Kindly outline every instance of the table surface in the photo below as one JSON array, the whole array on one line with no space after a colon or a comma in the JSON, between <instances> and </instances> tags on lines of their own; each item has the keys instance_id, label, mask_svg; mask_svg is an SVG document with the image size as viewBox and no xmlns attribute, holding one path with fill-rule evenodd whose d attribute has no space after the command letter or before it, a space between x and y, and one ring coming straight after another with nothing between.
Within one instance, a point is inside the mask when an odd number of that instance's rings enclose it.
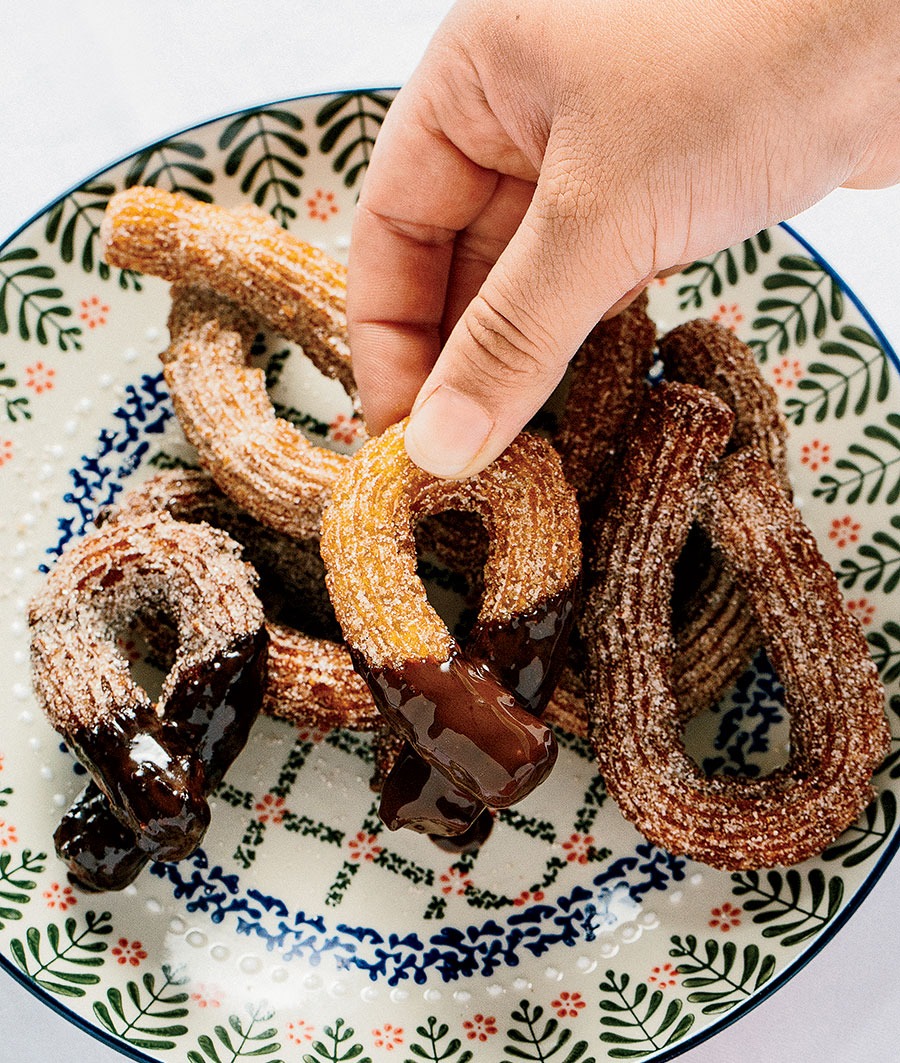
<instances>
[{"instance_id":1,"label":"table surface","mask_svg":"<svg viewBox=\"0 0 900 1063\"><path fill-rule=\"evenodd\" d=\"M369 0L261 0L257 3L169 0L109 4L99 0L33 0L28 4L6 4L0 43L0 108L3 164L0 173L0 241L61 194L104 165L171 132L243 106L324 90L400 84L407 77L449 5L448 0L394 0L376 5ZM900 1012L900 979L893 977L891 962L900 952L900 918L895 900L900 890L900 859L888 869L847 925L784 988L711 1040L678 1057L686 1063L720 1063L754 1058L765 1063L821 1063L822 1059L853 1063L885 1063L898 1057L894 1016ZM874 192L839 191L791 222L857 292L895 347L900 347L900 188ZM0 973L0 1063L36 1063L59 1057L85 1063L114 1063L122 1057L49 1010L10 978Z\"/></svg>"}]
</instances>

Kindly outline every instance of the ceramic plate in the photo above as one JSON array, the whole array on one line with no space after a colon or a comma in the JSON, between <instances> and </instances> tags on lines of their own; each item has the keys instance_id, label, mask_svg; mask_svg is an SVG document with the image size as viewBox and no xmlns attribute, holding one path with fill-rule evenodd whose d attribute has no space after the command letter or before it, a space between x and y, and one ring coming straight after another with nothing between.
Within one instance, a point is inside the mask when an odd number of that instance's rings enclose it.
<instances>
[{"instance_id":1,"label":"ceramic plate","mask_svg":"<svg viewBox=\"0 0 900 1063\"><path fill-rule=\"evenodd\" d=\"M167 287L163 282L108 268L98 254L98 227L108 197L123 186L146 182L228 205L252 200L295 233L342 257L347 249L351 211L390 93L356 92L284 102L226 117L158 143L95 176L47 209L0 248L0 552L7 562L0 593L3 728L0 740L0 951L5 969L75 1021L133 1058L218 1063L249 1057L261 1061L552 1059L669 1059L742 1013L791 975L853 911L896 848L900 757L892 755L877 775L878 797L860 820L820 857L787 871L721 873L650 846L618 815L582 743L562 735L560 762L548 783L515 809L503 812L481 853L455 859L418 835L383 831L368 784L372 757L367 737L348 732L320 735L265 718L214 798L214 822L199 853L177 865L152 865L122 894L88 895L72 890L52 848L53 828L86 779L34 703L29 675L27 604L55 559L121 491L161 468L193 463L163 384L158 354L165 342ZM866 633L886 686L891 724L900 735L900 639L895 594L900 575L900 383L897 360L874 322L823 261L788 229L770 230L652 287L651 312L662 330L697 314L715 318L749 342L780 397L790 426L790 460L798 500ZM730 697L706 716L691 740L706 766L758 772L784 755L785 730L780 685L761 655ZM269 350L270 390L280 409L320 442L352 448L358 427L342 394L312 371L300 353Z\"/></svg>"}]
</instances>

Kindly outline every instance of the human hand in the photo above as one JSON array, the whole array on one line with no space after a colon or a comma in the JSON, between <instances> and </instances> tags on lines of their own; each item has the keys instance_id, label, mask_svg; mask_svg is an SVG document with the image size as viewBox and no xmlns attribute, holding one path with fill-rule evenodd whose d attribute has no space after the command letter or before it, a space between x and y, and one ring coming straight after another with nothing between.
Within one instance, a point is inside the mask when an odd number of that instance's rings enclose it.
<instances>
[{"instance_id":1,"label":"human hand","mask_svg":"<svg viewBox=\"0 0 900 1063\"><path fill-rule=\"evenodd\" d=\"M873 187L900 180L900 7L895 0L800 0L787 11L779 0L462 0L453 8L387 116L372 156L354 224L349 264L348 315L355 373L368 426L375 434L413 409L405 440L411 459L438 476L459 477L475 473L499 454L549 396L589 328L659 274L725 247L800 211L840 184Z\"/></svg>"}]
</instances>

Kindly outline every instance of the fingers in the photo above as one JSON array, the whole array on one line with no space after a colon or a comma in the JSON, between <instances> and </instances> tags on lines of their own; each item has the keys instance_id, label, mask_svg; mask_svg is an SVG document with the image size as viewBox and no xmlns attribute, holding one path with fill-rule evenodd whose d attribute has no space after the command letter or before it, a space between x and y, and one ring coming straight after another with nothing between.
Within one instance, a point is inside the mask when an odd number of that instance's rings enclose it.
<instances>
[{"instance_id":1,"label":"fingers","mask_svg":"<svg viewBox=\"0 0 900 1063\"><path fill-rule=\"evenodd\" d=\"M369 430L375 435L406 414L439 353L456 234L479 216L497 184L497 175L476 165L439 132L430 117L425 95L412 81L393 103L379 135L354 220L349 261L347 306L349 337L359 394Z\"/></svg>"},{"instance_id":2,"label":"fingers","mask_svg":"<svg viewBox=\"0 0 900 1063\"><path fill-rule=\"evenodd\" d=\"M641 268L624 255L621 231L604 222L602 204L582 190L563 189L553 178L541 183L522 223L462 314L417 397L405 436L410 458L433 475L458 479L477 473L499 455L552 393L584 336L608 308L647 279L651 267ZM569 211L569 195L578 195L579 210ZM594 209L581 207L593 200Z\"/></svg>"},{"instance_id":3,"label":"fingers","mask_svg":"<svg viewBox=\"0 0 900 1063\"><path fill-rule=\"evenodd\" d=\"M446 340L466 308L479 291L494 265L519 227L530 205L535 189L534 182L501 175L489 201L480 215L471 222L456 238L445 302L442 340Z\"/></svg>"}]
</instances>

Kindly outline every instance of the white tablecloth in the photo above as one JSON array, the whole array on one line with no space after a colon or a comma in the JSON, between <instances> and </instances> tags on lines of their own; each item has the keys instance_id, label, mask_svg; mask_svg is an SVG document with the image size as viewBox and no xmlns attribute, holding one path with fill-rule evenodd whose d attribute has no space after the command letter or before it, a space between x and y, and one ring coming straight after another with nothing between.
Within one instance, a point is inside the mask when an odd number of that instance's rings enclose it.
<instances>
[{"instance_id":1,"label":"white tablecloth","mask_svg":"<svg viewBox=\"0 0 900 1063\"><path fill-rule=\"evenodd\" d=\"M448 0L216 0L31 0L23 4L6 0L0 28L0 241L54 198L112 160L180 128L242 106L321 90L399 84L407 76L449 4ZM900 1014L900 982L892 966L900 953L900 860L893 864L839 935L780 991L719 1035L682 1056L684 1063L724 1063L754 1059L769 1063L887 1063L900 1055L894 1017ZM794 221L794 226L818 248L859 295L894 345L900 348L900 188L874 193L839 191ZM0 1063L43 1063L54 1058L89 1063L114 1063L122 1057L47 1009L20 986L0 972Z\"/></svg>"}]
</instances>

